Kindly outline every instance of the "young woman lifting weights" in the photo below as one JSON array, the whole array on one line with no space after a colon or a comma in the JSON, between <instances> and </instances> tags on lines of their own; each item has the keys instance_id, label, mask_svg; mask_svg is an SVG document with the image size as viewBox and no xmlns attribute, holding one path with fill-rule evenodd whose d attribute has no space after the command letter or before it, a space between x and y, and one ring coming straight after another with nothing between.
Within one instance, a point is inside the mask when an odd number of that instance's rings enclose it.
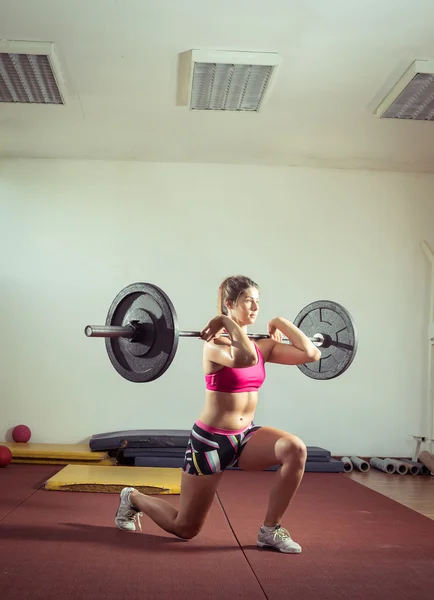
<instances>
[{"instance_id":1,"label":"young woman lifting weights","mask_svg":"<svg viewBox=\"0 0 434 600\"><path fill-rule=\"evenodd\" d=\"M275 465L280 465L274 476L264 521L259 527L257 546L273 548L283 553L301 553L301 546L292 539L290 533L280 525L282 518L296 492L303 476L306 458L306 446L298 437L277 428L253 425L253 421L258 399L258 391L265 378L265 362L294 365L317 361L321 355L319 349L292 323L281 317L274 318L268 324L269 338L254 341L247 336L247 327L255 323L259 309L259 288L255 282L245 276L234 276L224 280L219 288L219 315L210 320L200 334L204 341L203 364L206 386L205 404L192 429L185 455L178 509L160 498L145 495L130 487L123 488L120 495L120 502L115 519L116 526L124 530L136 530L136 518L145 514L164 530L182 539L191 539L200 532L208 514L224 470L230 466L237 466L244 470L263 470ZM292 344L282 343L283 334ZM225 329L228 337L220 335Z\"/></svg>"}]
</instances>

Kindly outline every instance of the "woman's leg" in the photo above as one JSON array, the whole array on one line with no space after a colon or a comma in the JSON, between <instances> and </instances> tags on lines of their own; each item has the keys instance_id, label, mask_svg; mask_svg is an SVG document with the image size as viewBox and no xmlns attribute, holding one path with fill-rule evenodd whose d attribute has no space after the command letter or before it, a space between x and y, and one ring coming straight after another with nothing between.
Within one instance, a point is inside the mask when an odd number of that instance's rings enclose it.
<instances>
[{"instance_id":1,"label":"woman's leg","mask_svg":"<svg viewBox=\"0 0 434 600\"><path fill-rule=\"evenodd\" d=\"M264 522L265 526L270 527L279 523L296 492L303 477L307 453L305 444L297 437L281 430L269 427L262 427L250 438L244 447L238 462L239 467L244 470L264 470L269 467L279 464L281 465L278 470L270 492L269 503Z\"/></svg>"},{"instance_id":2,"label":"woman's leg","mask_svg":"<svg viewBox=\"0 0 434 600\"><path fill-rule=\"evenodd\" d=\"M135 509L145 514L164 530L184 539L190 539L196 536L202 528L211 507L222 473L218 473L211 475L198 476L182 472L182 477L179 509L177 509L168 502L158 497L146 495L136 491L130 493L130 502Z\"/></svg>"},{"instance_id":3,"label":"woman's leg","mask_svg":"<svg viewBox=\"0 0 434 600\"><path fill-rule=\"evenodd\" d=\"M283 552L301 552L301 547L292 541L286 530L280 533L280 537L276 538L275 531L279 531L281 521L302 480L307 454L306 445L297 437L278 429L267 427L263 427L252 435L244 447L238 462L239 467L244 470L264 470L269 467L280 464L275 476L270 492L268 505L263 525L261 529L263 542L269 533L273 539L272 543L261 543L260 545L273 545Z\"/></svg>"},{"instance_id":4,"label":"woman's leg","mask_svg":"<svg viewBox=\"0 0 434 600\"><path fill-rule=\"evenodd\" d=\"M129 530L136 530L135 522L139 513L144 513L164 530L184 539L191 539L199 533L207 517L224 470L235 458L238 448L236 442L239 438L234 435L226 435L225 430L214 431L208 426L198 421L193 426L187 446L181 484L180 502L179 511L168 502L155 496L150 496L140 493L133 488L124 488L120 495L120 503L115 519L116 524L120 529Z\"/></svg>"}]
</instances>

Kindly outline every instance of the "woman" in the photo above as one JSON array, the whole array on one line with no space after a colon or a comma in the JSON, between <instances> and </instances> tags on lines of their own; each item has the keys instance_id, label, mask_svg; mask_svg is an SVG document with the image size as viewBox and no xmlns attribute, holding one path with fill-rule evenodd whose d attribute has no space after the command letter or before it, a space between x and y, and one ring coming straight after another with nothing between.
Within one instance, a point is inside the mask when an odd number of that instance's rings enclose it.
<instances>
[{"instance_id":1,"label":"woman","mask_svg":"<svg viewBox=\"0 0 434 600\"><path fill-rule=\"evenodd\" d=\"M183 539L191 539L199 533L205 521L224 470L230 466L238 466L244 470L264 470L271 466L280 465L271 488L268 507L263 524L259 528L257 546L270 547L285 553L300 553L302 548L291 537L288 531L280 526L280 522L302 479L306 458L306 447L298 437L271 427L253 426L253 420L258 398L258 391L265 378L264 362L293 365L316 361L322 356L317 347L295 326L284 318L278 317L271 320L268 325L269 338L253 341L247 335L247 327L255 323L259 308L259 289L256 283L243 275L225 279L219 289L219 315L213 318L200 333L204 342L203 365L207 390L204 407L192 429L186 452L181 485L179 509L158 497L145 495L130 487L122 489L115 523L122 530L136 530L136 518L144 513L163 529ZM288 338L292 344L282 343L282 334Z\"/></svg>"}]
</instances>

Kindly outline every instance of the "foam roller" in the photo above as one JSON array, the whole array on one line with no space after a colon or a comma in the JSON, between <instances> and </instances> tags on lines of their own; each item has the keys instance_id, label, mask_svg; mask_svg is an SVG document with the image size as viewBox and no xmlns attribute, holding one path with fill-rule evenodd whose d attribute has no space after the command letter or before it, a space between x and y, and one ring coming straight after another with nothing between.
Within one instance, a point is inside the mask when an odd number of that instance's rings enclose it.
<instances>
[{"instance_id":1,"label":"foam roller","mask_svg":"<svg viewBox=\"0 0 434 600\"><path fill-rule=\"evenodd\" d=\"M399 460L404 463L408 464L409 468L409 472L413 475L427 474L428 470L422 463L415 462L410 459L406 458L400 458Z\"/></svg>"},{"instance_id":2,"label":"foam roller","mask_svg":"<svg viewBox=\"0 0 434 600\"><path fill-rule=\"evenodd\" d=\"M353 465L349 457L345 456L341 458L342 463L343 461L344 467L344 472L351 472L353 469Z\"/></svg>"},{"instance_id":3,"label":"foam roller","mask_svg":"<svg viewBox=\"0 0 434 600\"><path fill-rule=\"evenodd\" d=\"M405 463L399 460L390 458L386 458L385 461L387 461L391 463L395 466L395 470L398 474L403 475L404 475L408 474L409 470L409 466Z\"/></svg>"},{"instance_id":4,"label":"foam roller","mask_svg":"<svg viewBox=\"0 0 434 600\"><path fill-rule=\"evenodd\" d=\"M423 464L429 469L430 473L434 475L434 455L433 455L427 451L422 451L419 456L419 461Z\"/></svg>"},{"instance_id":5,"label":"foam roller","mask_svg":"<svg viewBox=\"0 0 434 600\"><path fill-rule=\"evenodd\" d=\"M393 463L386 459L380 459L376 457L374 457L370 459L370 465L373 467L383 471L389 474L391 474L395 473L396 469Z\"/></svg>"},{"instance_id":6,"label":"foam roller","mask_svg":"<svg viewBox=\"0 0 434 600\"><path fill-rule=\"evenodd\" d=\"M360 458L355 456L351 456L350 459L352 463L355 468L362 472L368 472L370 469L370 464L366 461Z\"/></svg>"}]
</instances>

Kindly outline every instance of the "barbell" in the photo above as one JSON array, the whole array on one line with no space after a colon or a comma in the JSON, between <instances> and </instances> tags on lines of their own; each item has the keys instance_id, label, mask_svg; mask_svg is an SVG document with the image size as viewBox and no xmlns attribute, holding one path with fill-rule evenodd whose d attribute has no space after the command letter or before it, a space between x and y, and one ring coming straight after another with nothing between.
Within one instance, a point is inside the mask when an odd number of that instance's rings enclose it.
<instances>
[{"instance_id":1,"label":"barbell","mask_svg":"<svg viewBox=\"0 0 434 600\"><path fill-rule=\"evenodd\" d=\"M164 374L171 364L176 354L180 337L200 337L200 331L180 331L176 312L173 303L165 292L155 284L137 282L127 286L119 292L110 305L107 315L105 325L89 325L85 327L85 336L105 338L106 350L112 365L123 378L133 382L150 382ZM303 373L311 378L319 380L333 379L346 371L352 362L357 351L357 333L353 319L349 312L340 304L332 301L316 301L309 304L299 312L293 323L320 349L321 356L318 361L297 366ZM250 333L248 337L254 339L269 338L268 334ZM292 343L284 337L283 342Z\"/></svg>"}]
</instances>

